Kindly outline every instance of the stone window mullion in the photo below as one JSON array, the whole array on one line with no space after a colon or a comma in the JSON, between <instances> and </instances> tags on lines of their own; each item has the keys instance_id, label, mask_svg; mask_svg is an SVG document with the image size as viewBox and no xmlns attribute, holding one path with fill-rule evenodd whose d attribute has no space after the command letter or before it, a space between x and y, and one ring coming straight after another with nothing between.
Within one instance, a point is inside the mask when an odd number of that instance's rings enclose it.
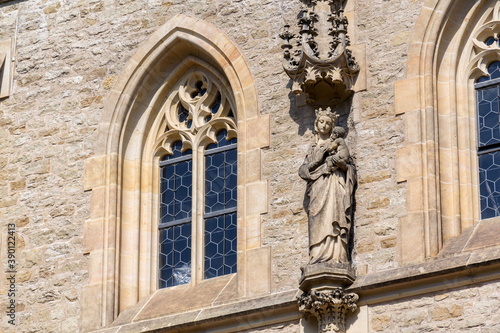
<instances>
[{"instance_id":1,"label":"stone window mullion","mask_svg":"<svg viewBox=\"0 0 500 333\"><path fill-rule=\"evenodd\" d=\"M204 152L204 148L196 142L199 146L196 150L196 155L195 159L196 163L193 182L196 186L195 195L195 199L193 205L193 210L195 214L193 216L193 239L195 244L193 250L193 281L198 284L203 278L203 230L204 226L203 219L204 193L204 162L203 158Z\"/></svg>"}]
</instances>

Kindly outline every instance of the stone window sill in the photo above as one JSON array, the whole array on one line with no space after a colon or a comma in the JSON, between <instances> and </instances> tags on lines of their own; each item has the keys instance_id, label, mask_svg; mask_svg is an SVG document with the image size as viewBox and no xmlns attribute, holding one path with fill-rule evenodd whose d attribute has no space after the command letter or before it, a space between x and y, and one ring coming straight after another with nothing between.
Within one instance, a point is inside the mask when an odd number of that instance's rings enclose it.
<instances>
[{"instance_id":1,"label":"stone window sill","mask_svg":"<svg viewBox=\"0 0 500 333\"><path fill-rule=\"evenodd\" d=\"M237 274L232 274L204 281L194 286L184 285L158 290L149 297L142 300L136 305L124 311L109 327L95 331L101 333L152 331L166 329L170 332L176 332L181 329L185 332L199 332L206 328L226 326L240 330L252 328L256 321L261 325L266 325L278 322L298 320L300 316L296 303L297 290L293 290L254 298L237 298Z\"/></svg>"}]
</instances>

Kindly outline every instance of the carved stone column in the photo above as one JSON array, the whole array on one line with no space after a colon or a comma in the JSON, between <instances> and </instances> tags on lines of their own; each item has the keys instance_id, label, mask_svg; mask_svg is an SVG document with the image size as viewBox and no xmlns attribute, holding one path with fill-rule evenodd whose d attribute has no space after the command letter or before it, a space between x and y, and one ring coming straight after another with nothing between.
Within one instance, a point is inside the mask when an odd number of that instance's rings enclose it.
<instances>
[{"instance_id":1,"label":"carved stone column","mask_svg":"<svg viewBox=\"0 0 500 333\"><path fill-rule=\"evenodd\" d=\"M345 318L348 311L354 311L358 308L356 304L359 298L357 294L353 293L348 293L346 294L342 288L336 288L326 292L320 292L313 290L303 294L302 296L298 298L299 306L299 310L305 313L309 313L315 316L318 321L318 332L323 333L342 333L346 332L345 323Z\"/></svg>"}]
</instances>

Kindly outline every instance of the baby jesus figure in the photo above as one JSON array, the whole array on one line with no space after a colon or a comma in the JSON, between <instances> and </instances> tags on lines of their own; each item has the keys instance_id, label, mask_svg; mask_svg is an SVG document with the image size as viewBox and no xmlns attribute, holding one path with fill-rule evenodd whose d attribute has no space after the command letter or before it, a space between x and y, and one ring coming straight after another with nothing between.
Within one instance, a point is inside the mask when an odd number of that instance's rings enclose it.
<instances>
[{"instance_id":1,"label":"baby jesus figure","mask_svg":"<svg viewBox=\"0 0 500 333\"><path fill-rule=\"evenodd\" d=\"M331 139L331 143L327 150L328 155L326 159L328 165L331 172L338 167L344 170L346 167L346 165L349 161L350 154L346 143L344 139L346 133L343 127L337 126L332 130Z\"/></svg>"}]
</instances>

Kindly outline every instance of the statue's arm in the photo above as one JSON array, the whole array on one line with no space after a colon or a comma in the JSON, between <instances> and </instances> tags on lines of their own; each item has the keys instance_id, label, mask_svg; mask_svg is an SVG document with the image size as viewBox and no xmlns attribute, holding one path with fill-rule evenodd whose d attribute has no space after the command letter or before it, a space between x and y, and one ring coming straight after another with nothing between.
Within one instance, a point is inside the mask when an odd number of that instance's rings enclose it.
<instances>
[{"instance_id":1,"label":"statue's arm","mask_svg":"<svg viewBox=\"0 0 500 333\"><path fill-rule=\"evenodd\" d=\"M315 147L311 146L308 151L304 160L303 164L300 166L299 171L299 176L303 179L307 181L309 181L313 180L313 177L311 176L311 172L319 165L315 159L316 157L314 153L314 148Z\"/></svg>"},{"instance_id":2,"label":"statue's arm","mask_svg":"<svg viewBox=\"0 0 500 333\"><path fill-rule=\"evenodd\" d=\"M328 147L317 147L317 148L310 151L305 159L309 161L308 166L309 171L313 171L316 169L325 162L325 155L327 148Z\"/></svg>"}]
</instances>

